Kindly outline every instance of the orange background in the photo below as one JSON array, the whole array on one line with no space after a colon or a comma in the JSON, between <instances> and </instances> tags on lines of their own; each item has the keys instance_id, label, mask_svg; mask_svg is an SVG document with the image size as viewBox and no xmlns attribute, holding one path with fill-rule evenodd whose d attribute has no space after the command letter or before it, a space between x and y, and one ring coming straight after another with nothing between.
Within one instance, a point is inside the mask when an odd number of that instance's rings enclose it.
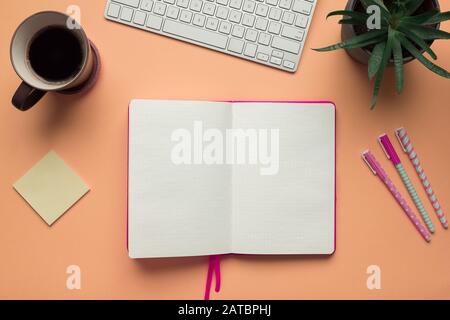
<instances>
[{"instance_id":1,"label":"orange background","mask_svg":"<svg viewBox=\"0 0 450 320\"><path fill-rule=\"evenodd\" d=\"M207 257L134 261L128 258L125 246L127 107L131 98L225 100L331 100L337 104L337 251L332 257L252 257L230 256L222 260L223 285L220 294L211 293L213 299L230 299L389 298L450 298L450 232L442 229L405 154L401 157L437 228L431 244L425 244L386 189L361 160L360 152L368 148L374 152L405 196L406 192L392 165L386 160L375 138L386 131L393 139L393 130L402 125L406 127L444 209L450 210L450 176L448 168L450 161L450 82L433 74L416 61L406 66L406 89L400 97L395 94L392 69L387 72L377 110L368 110L373 86L368 82L366 68L352 61L344 52L317 53L309 49L340 41L340 32L336 19L324 20L329 11L343 8L347 1L319 0L299 71L294 75L108 21L102 17L106 0L23 0L19 1L1 1L0 8L0 298L61 298L202 299L207 267ZM82 9L81 23L101 52L103 67L99 81L93 91L84 96L47 95L37 107L25 113L15 110L9 101L20 82L9 62L9 43L16 26L29 15L42 10L64 11L74 3ZM54 149L91 187L92 191L50 228L40 218L12 188L12 184L50 150ZM66 289L66 267L79 264L82 272L82 289L73 291ZM368 265L380 265L382 290L369 291L366 286ZM440 41L432 45L439 57L438 64L450 71L450 42ZM450 10L450 1L441 1L444 10ZM450 32L450 26L447 22L442 28Z\"/></svg>"}]
</instances>

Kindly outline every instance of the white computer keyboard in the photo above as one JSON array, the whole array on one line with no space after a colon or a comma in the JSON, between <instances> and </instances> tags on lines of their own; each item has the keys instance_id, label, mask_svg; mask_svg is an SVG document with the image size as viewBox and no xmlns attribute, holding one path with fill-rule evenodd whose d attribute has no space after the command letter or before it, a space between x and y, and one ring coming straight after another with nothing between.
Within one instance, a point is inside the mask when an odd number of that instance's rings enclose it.
<instances>
[{"instance_id":1,"label":"white computer keyboard","mask_svg":"<svg viewBox=\"0 0 450 320\"><path fill-rule=\"evenodd\" d=\"M105 17L110 20L195 44L259 63L291 72L296 72L317 0L168 0L108 0L105 11Z\"/></svg>"}]
</instances>

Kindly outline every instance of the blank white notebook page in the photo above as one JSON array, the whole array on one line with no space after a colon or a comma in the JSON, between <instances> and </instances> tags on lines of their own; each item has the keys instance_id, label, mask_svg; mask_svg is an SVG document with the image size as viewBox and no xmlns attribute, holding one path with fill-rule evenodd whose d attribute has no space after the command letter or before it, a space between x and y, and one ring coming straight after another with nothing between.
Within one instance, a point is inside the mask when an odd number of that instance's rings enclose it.
<instances>
[{"instance_id":1,"label":"blank white notebook page","mask_svg":"<svg viewBox=\"0 0 450 320\"><path fill-rule=\"evenodd\" d=\"M128 234L129 255L134 258L187 256L226 253L230 251L230 224L231 166L176 165L172 162L171 155L174 144L171 139L175 129L191 129L195 121L202 120L206 127L216 128L223 130L229 127L231 120L231 108L227 103L133 100L130 106L129 125L129 207Z\"/></svg>"},{"instance_id":2,"label":"blank white notebook page","mask_svg":"<svg viewBox=\"0 0 450 320\"><path fill-rule=\"evenodd\" d=\"M279 130L279 165L277 174L269 175L261 175L260 167L245 164L233 166L232 245L233 253L262 254L331 254L334 250L335 206L335 109L333 104L259 103L234 103L233 108L233 127L244 129L259 128Z\"/></svg>"}]
</instances>

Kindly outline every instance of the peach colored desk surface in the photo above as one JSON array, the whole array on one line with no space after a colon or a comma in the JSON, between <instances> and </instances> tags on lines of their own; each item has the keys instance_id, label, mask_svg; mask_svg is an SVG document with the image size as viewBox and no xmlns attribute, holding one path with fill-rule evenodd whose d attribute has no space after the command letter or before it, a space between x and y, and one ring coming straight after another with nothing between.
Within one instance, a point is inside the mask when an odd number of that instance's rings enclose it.
<instances>
[{"instance_id":1,"label":"peach colored desk surface","mask_svg":"<svg viewBox=\"0 0 450 320\"><path fill-rule=\"evenodd\" d=\"M346 1L319 0L307 45L299 71L293 75L173 40L106 21L102 16L106 0L24 0L19 2L1 0L0 9L0 88L0 298L63 298L202 299L207 267L206 257L136 261L128 258L125 245L127 106L131 98L227 100L334 100L337 105L337 250L334 256L326 258L294 257L225 257L222 262L223 284L220 294L212 293L212 299L281 298L291 299L380 298L450 298L450 231L442 231L427 200L426 206L436 222L437 232L431 244L426 244L412 227L397 204L360 159L360 152L370 146L406 196L400 181L393 168L386 160L375 139L378 135L404 124L411 136L444 209L450 214L450 125L450 82L429 72L415 61L406 67L406 87L402 97L394 94L392 70L388 73L377 109L371 112L368 107L372 89L368 82L365 68L351 61L344 52L321 54L309 49L338 41L340 32L335 19L325 22L328 11L342 8ZM63 11L71 4L80 5L82 24L101 52L103 65L100 80L92 92L82 97L46 96L39 106L26 113L17 112L9 101L19 82L9 62L9 42L15 28L23 19L34 12L49 9ZM92 191L50 229L12 189L12 184L50 149L56 150L91 186ZM66 267L77 264L81 269L81 290L67 290L66 285ZM368 291L366 268L377 264L381 269L381 290ZM442 41L433 45L442 66L450 70L450 44ZM410 165L405 164L424 201L425 195ZM444 10L450 10L449 1L441 1ZM450 30L448 22L443 28Z\"/></svg>"}]
</instances>

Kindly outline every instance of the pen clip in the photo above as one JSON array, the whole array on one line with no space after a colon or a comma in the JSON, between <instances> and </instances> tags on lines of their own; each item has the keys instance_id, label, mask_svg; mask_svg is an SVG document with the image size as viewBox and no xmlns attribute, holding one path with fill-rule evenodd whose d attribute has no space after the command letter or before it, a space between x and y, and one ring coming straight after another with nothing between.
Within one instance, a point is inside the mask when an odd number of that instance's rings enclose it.
<instances>
[{"instance_id":1,"label":"pen clip","mask_svg":"<svg viewBox=\"0 0 450 320\"><path fill-rule=\"evenodd\" d=\"M367 151L364 151L361 156L363 160L367 165L371 171L372 171L374 175L376 175L376 171L374 169L370 164L366 158L365 154L368 153L368 149Z\"/></svg>"},{"instance_id":2,"label":"pen clip","mask_svg":"<svg viewBox=\"0 0 450 320\"><path fill-rule=\"evenodd\" d=\"M386 149L381 141L381 137L385 134L382 134L382 135L378 137L378 142L383 150L384 153L389 160L392 158L390 157L388 151L387 153Z\"/></svg>"},{"instance_id":3,"label":"pen clip","mask_svg":"<svg viewBox=\"0 0 450 320\"><path fill-rule=\"evenodd\" d=\"M404 133L404 138L406 135L406 133L404 128L400 128L396 130L395 129L395 134L400 145L404 152L408 152L407 151L404 144L402 140L402 137L400 137L400 132L403 131Z\"/></svg>"}]
</instances>

